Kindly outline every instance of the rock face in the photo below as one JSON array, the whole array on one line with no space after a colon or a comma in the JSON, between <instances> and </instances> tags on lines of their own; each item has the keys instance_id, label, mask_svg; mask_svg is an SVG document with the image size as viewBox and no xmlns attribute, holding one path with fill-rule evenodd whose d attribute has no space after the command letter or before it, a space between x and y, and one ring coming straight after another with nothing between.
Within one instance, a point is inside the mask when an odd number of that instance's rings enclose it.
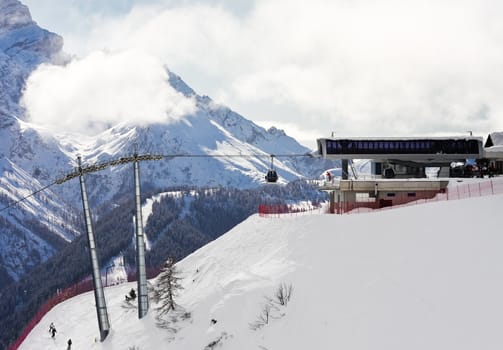
<instances>
[{"instance_id":1,"label":"rock face","mask_svg":"<svg viewBox=\"0 0 503 350\"><path fill-rule=\"evenodd\" d=\"M27 7L16 0L0 0L0 120L4 119L5 115L13 114L19 116L23 115L18 103L27 77L40 63L53 61L62 59L62 53L63 39L57 35L41 28L33 21ZM0 122L0 127L7 122L4 120Z\"/></svg>"},{"instance_id":2,"label":"rock face","mask_svg":"<svg viewBox=\"0 0 503 350\"><path fill-rule=\"evenodd\" d=\"M2 0L0 3L0 32L5 31L14 30L14 29L34 23L27 7L16 0Z\"/></svg>"},{"instance_id":3,"label":"rock face","mask_svg":"<svg viewBox=\"0 0 503 350\"><path fill-rule=\"evenodd\" d=\"M48 177L50 166L45 170L36 164L27 165L42 153L54 154L56 158L62 156L56 144L50 141L43 141L38 132L28 127L23 122L23 109L19 103L27 77L41 63L61 60L62 54L63 39L59 36L41 28L33 21L27 7L16 0L0 0L0 207L4 207L40 186L40 181ZM72 240L77 232L71 223L64 229L50 229L57 222L62 223L66 210L64 205L58 204L55 194L50 192L43 196L27 201L22 205L0 212L2 223L0 230L0 276L2 286L6 285L9 279L16 279L29 269L44 261L64 245L64 241ZM43 163L45 156L38 163Z\"/></svg>"}]
</instances>

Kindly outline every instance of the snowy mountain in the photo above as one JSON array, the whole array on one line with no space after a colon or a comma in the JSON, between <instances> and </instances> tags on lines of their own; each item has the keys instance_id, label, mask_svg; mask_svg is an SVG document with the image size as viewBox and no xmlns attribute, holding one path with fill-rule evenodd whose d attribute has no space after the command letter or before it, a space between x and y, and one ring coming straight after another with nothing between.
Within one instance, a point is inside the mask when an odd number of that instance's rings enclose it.
<instances>
[{"instance_id":1,"label":"snowy mountain","mask_svg":"<svg viewBox=\"0 0 503 350\"><path fill-rule=\"evenodd\" d=\"M340 216L318 214L264 218L255 215L177 264L184 288L176 300L191 318L180 317L165 328L158 328L154 303L145 319L138 320L136 306L124 303L124 295L137 284L129 283L105 289L112 331L103 343L94 340L99 337L93 293L86 293L58 305L45 316L21 345L20 350L48 350L65 348L67 340L71 338L75 348L96 349L132 349L141 350L165 348L190 350L215 349L384 349L388 350L417 349L500 349L503 345L499 324L501 320L503 284L500 277L503 260L499 248L503 243L497 219L503 201L503 195L471 199L431 203L372 213ZM287 306L278 305L276 294L281 283L294 288ZM58 331L54 340L47 331L53 321ZM267 305L271 305L266 322L264 317Z\"/></svg>"},{"instance_id":2,"label":"snowy mountain","mask_svg":"<svg viewBox=\"0 0 503 350\"><path fill-rule=\"evenodd\" d=\"M0 128L11 121L4 119L10 115L21 115L19 101L26 77L41 63L61 61L63 40L60 36L40 28L32 19L27 7L16 0L0 0Z\"/></svg>"},{"instance_id":3,"label":"snowy mountain","mask_svg":"<svg viewBox=\"0 0 503 350\"><path fill-rule=\"evenodd\" d=\"M27 78L41 63L66 64L70 60L62 51L62 38L41 28L32 20L28 8L16 0L0 0L0 203L3 208L73 171L76 166L76 157L81 156L85 165L106 161L133 154L136 144L140 154L160 154L168 156L163 160L141 163L142 188L154 192L172 186L184 185L199 186L230 186L240 188L252 188L264 183L264 174L270 166L270 154L297 155L293 157L277 157L274 163L282 183L304 177L316 177L325 169L334 166L327 162L300 156L311 151L280 130L273 128L266 130L227 108L216 104L208 96L199 96L176 75L171 71L167 82L179 93L195 101L196 110L179 122L150 124L146 126L116 125L95 136L72 133L52 133L40 126L28 122L20 101ZM48 230L68 243L79 233L80 217L80 190L77 179L57 186L53 186L16 206L0 212L0 216L12 226L12 230L0 230L0 262L0 276L6 273L15 281L29 268L46 259L61 245L38 239ZM88 175L86 179L89 197L93 207L114 207L113 199L132 192L132 166L124 165ZM8 257L24 245L28 240L31 251L35 252L15 261ZM228 157L224 155L254 155L251 157ZM36 230L28 222L39 222Z\"/></svg>"},{"instance_id":4,"label":"snowy mountain","mask_svg":"<svg viewBox=\"0 0 503 350\"><path fill-rule=\"evenodd\" d=\"M19 103L25 81L29 75L41 62L60 62L63 56L61 50L63 42L61 37L42 29L32 20L27 7L15 0L0 0L0 201L2 208L44 186L52 176L52 169L67 164L67 157L62 153L58 144L54 139L44 140L36 130L21 120L23 110ZM0 276L9 276L8 279L17 279L27 270L45 260L78 234L70 217L74 214L65 207L64 201L51 191L47 191L43 195L32 197L15 207L1 213L3 224L0 233ZM2 284L7 282L4 277Z\"/></svg>"}]
</instances>

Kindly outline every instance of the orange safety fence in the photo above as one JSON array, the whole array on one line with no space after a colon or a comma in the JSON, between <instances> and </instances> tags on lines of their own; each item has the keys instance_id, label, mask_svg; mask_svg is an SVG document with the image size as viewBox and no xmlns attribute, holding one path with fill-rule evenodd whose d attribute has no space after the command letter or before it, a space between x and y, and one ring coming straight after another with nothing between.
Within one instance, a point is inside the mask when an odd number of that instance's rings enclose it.
<instances>
[{"instance_id":1,"label":"orange safety fence","mask_svg":"<svg viewBox=\"0 0 503 350\"><path fill-rule=\"evenodd\" d=\"M432 202L454 200L488 196L492 195L503 194L503 177L498 177L477 182L467 183L459 183L455 185L451 185L444 190L436 191L417 191L415 197L408 197L407 193L396 194L396 196L388 199L383 199L369 203L365 202L345 203L341 203L340 207L335 206L335 213L357 214L367 212L374 210L384 210L398 207L422 204Z\"/></svg>"},{"instance_id":2,"label":"orange safety fence","mask_svg":"<svg viewBox=\"0 0 503 350\"><path fill-rule=\"evenodd\" d=\"M367 198L360 201L352 202L334 203L334 207L326 209L325 213L350 214L355 214L398 207L400 206L415 205L431 202L462 199L500 194L503 194L503 177L497 177L469 183L464 180L458 180L458 184L451 185L445 189L437 191L419 191L404 193L397 192L388 197L379 199L373 198ZM260 204L258 208L258 214L262 217L282 217L286 214L297 214L309 212L319 211L322 206L315 206L311 208L305 208L284 204L276 204L272 205Z\"/></svg>"},{"instance_id":3,"label":"orange safety fence","mask_svg":"<svg viewBox=\"0 0 503 350\"><path fill-rule=\"evenodd\" d=\"M93 282L91 278L88 278L72 286L62 290L57 290L55 295L54 295L41 306L38 311L35 315L25 327L23 331L16 341L11 344L8 348L8 350L16 350L21 345L28 335L34 328L51 309L58 304L77 295L93 290Z\"/></svg>"},{"instance_id":4,"label":"orange safety fence","mask_svg":"<svg viewBox=\"0 0 503 350\"><path fill-rule=\"evenodd\" d=\"M76 296L93 290L93 284L92 277L89 276L82 281L72 286L62 290L57 290L55 295L54 295L41 306L35 315L25 327L23 331L16 341L10 344L7 350L17 350L29 334L48 312L55 306L64 301ZM158 275L160 268L149 268L147 271L147 278L150 279ZM127 273L128 278L128 282L136 281L136 271L132 270Z\"/></svg>"}]
</instances>

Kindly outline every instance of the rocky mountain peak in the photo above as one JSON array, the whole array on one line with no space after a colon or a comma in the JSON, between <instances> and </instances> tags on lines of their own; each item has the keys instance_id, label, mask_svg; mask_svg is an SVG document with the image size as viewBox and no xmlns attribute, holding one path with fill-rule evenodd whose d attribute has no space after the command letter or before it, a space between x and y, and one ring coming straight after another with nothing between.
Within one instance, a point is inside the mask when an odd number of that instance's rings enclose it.
<instances>
[{"instance_id":1,"label":"rocky mountain peak","mask_svg":"<svg viewBox=\"0 0 503 350\"><path fill-rule=\"evenodd\" d=\"M17 0L0 0L0 119L4 119L4 115L16 115L22 119L22 110L19 106L19 101L24 84L30 73L40 64L46 62L64 61L62 52L63 40L60 36L39 27L32 19L28 8Z\"/></svg>"},{"instance_id":2,"label":"rocky mountain peak","mask_svg":"<svg viewBox=\"0 0 503 350\"><path fill-rule=\"evenodd\" d=\"M269 134L279 136L286 136L286 134L284 130L283 129L279 129L273 126L266 131L269 133Z\"/></svg>"},{"instance_id":3,"label":"rocky mountain peak","mask_svg":"<svg viewBox=\"0 0 503 350\"><path fill-rule=\"evenodd\" d=\"M60 36L39 27L32 19L28 8L17 0L0 0L0 53L5 54L4 59L14 59L17 63L22 65L31 70L41 63L52 60L62 52L63 40Z\"/></svg>"},{"instance_id":4,"label":"rocky mountain peak","mask_svg":"<svg viewBox=\"0 0 503 350\"><path fill-rule=\"evenodd\" d=\"M29 11L28 7L24 5L17 0L0 0L0 33L32 24L34 24Z\"/></svg>"}]
</instances>

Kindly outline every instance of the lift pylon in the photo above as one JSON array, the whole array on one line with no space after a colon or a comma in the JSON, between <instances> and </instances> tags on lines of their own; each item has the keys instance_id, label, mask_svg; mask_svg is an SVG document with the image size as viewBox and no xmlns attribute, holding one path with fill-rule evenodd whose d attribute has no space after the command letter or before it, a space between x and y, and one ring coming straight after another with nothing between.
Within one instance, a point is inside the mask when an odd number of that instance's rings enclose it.
<instances>
[{"instance_id":1,"label":"lift pylon","mask_svg":"<svg viewBox=\"0 0 503 350\"><path fill-rule=\"evenodd\" d=\"M149 304L147 282L145 258L145 243L143 231L143 226L141 208L140 183L138 155L135 152L134 157L134 171L135 187L136 223L136 254L137 276L138 302L138 316L140 319L146 315L149 308Z\"/></svg>"},{"instance_id":2,"label":"lift pylon","mask_svg":"<svg viewBox=\"0 0 503 350\"><path fill-rule=\"evenodd\" d=\"M100 332L100 340L103 341L109 333L110 327L105 299L103 286L101 278L100 267L96 250L96 246L89 206L84 178L84 173L81 166L81 158L78 156L78 169L81 189L82 199L88 242L88 246L92 268L95 301L99 328Z\"/></svg>"}]
</instances>

